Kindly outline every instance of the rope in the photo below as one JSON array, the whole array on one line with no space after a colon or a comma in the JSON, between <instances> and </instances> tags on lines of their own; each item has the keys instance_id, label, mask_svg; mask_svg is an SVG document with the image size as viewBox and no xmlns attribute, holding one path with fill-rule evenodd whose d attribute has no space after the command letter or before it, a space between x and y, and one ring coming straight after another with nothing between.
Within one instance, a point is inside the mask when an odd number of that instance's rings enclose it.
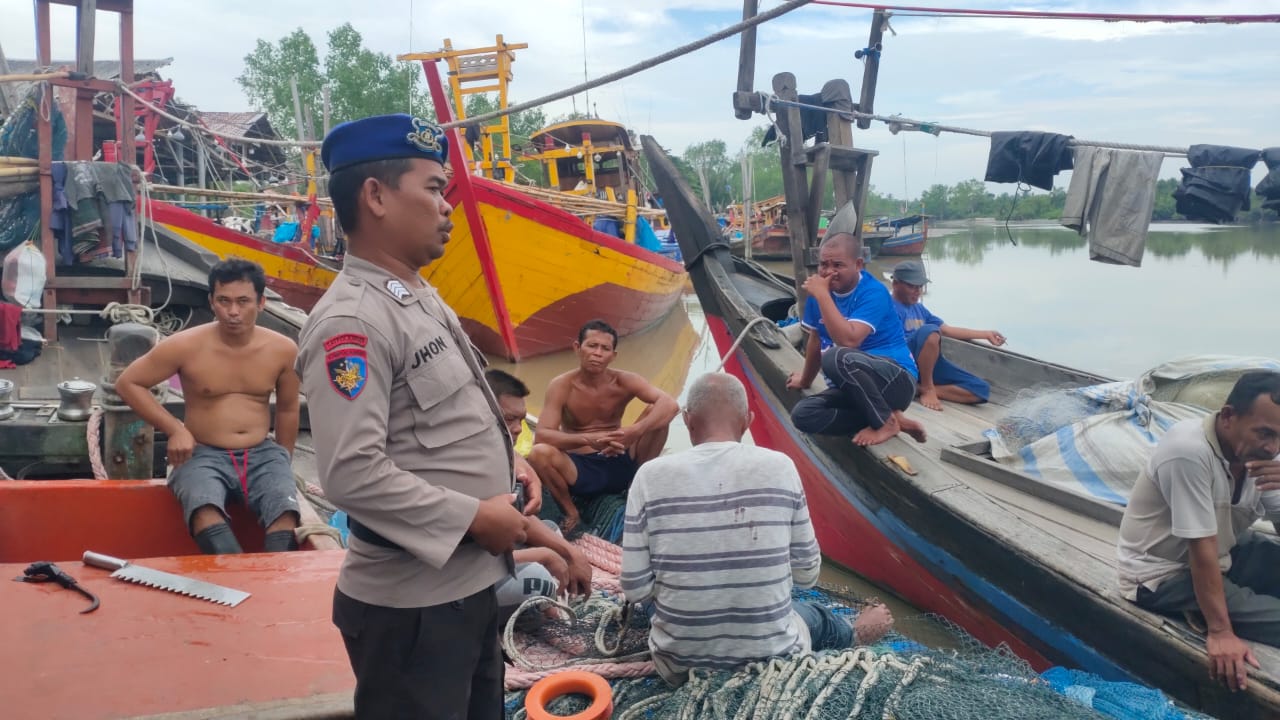
<instances>
[{"instance_id":1,"label":"rope","mask_svg":"<svg viewBox=\"0 0 1280 720\"><path fill-rule=\"evenodd\" d=\"M715 373L723 370L724 366L737 350L745 338L749 330L757 324L764 322L773 322L767 318L759 315L745 326L727 352L721 357L720 362L716 368Z\"/></svg>"},{"instance_id":2,"label":"rope","mask_svg":"<svg viewBox=\"0 0 1280 720\"><path fill-rule=\"evenodd\" d=\"M772 106L801 108L860 119L873 120L889 124L891 128L915 130L936 135L942 132L991 138L993 133L989 131L945 125L895 116L888 116L849 110L842 110L804 103L780 99L776 96L771 95L768 102ZM1172 156L1186 156L1189 149L1180 147L1134 144L1105 141L1082 140L1073 138L1068 141L1068 147L1089 146L1125 150L1157 152Z\"/></svg>"},{"instance_id":3,"label":"rope","mask_svg":"<svg viewBox=\"0 0 1280 720\"><path fill-rule=\"evenodd\" d=\"M99 315L113 324L129 322L149 325L153 325L154 312L149 306L125 303L110 302L100 311Z\"/></svg>"},{"instance_id":4,"label":"rope","mask_svg":"<svg viewBox=\"0 0 1280 720\"><path fill-rule=\"evenodd\" d=\"M101 408L95 408L91 414L86 426L86 439L89 457L93 473L93 480L107 480L108 476L102 458L100 434L103 412Z\"/></svg>"},{"instance_id":5,"label":"rope","mask_svg":"<svg viewBox=\"0 0 1280 720\"><path fill-rule=\"evenodd\" d=\"M7 474L9 473L4 471L3 467L0 467L0 481L12 481L15 479Z\"/></svg>"},{"instance_id":6,"label":"rope","mask_svg":"<svg viewBox=\"0 0 1280 720\"><path fill-rule=\"evenodd\" d=\"M297 542L301 544L311 537L319 535L323 536L327 536L335 540L340 547L344 547L340 530L330 525L317 523L299 525L294 531Z\"/></svg>"}]
</instances>

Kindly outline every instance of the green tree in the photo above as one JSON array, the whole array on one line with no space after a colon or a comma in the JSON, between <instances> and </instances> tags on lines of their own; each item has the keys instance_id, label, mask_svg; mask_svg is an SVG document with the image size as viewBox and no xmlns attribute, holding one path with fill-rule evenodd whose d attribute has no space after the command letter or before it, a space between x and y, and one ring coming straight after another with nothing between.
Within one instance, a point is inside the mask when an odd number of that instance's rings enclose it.
<instances>
[{"instance_id":1,"label":"green tree","mask_svg":"<svg viewBox=\"0 0 1280 720\"><path fill-rule=\"evenodd\" d=\"M726 144L721 140L709 140L689 146L681 156L694 173L695 188L700 191L707 206L716 211L722 209L732 201L732 163L728 156Z\"/></svg>"},{"instance_id":2,"label":"green tree","mask_svg":"<svg viewBox=\"0 0 1280 720\"><path fill-rule=\"evenodd\" d=\"M308 34L300 28L274 42L259 39L253 51L244 58L244 70L237 80L253 106L267 113L272 126L285 137L299 137L301 133L296 122L291 80L296 78L305 125L310 120L307 134L313 138L321 137L323 112L322 87L330 87L330 117L333 124L372 115L413 110L417 115L435 118L421 83L421 71L416 64L398 64L389 55L365 49L359 32L347 23L329 32L326 56L322 65L316 46Z\"/></svg>"},{"instance_id":3,"label":"green tree","mask_svg":"<svg viewBox=\"0 0 1280 720\"><path fill-rule=\"evenodd\" d=\"M543 110L538 107L509 115L509 147L495 147L496 153L510 159L517 169L518 176L541 182L545 180L540 163L536 160L521 159L524 153L536 151L530 144L531 137L539 130L548 125ZM496 94L483 93L467 96L465 111L466 117L474 117L498 110L498 98ZM495 124L496 120L485 124Z\"/></svg>"}]
</instances>

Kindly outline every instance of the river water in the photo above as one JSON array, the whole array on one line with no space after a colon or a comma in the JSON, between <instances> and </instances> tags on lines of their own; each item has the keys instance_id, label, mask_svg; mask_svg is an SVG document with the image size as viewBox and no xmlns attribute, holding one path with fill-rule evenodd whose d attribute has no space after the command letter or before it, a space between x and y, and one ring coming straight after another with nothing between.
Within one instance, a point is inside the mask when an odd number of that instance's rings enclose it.
<instances>
[{"instance_id":1,"label":"river water","mask_svg":"<svg viewBox=\"0 0 1280 720\"><path fill-rule=\"evenodd\" d=\"M1142 268L1124 267L1090 261L1086 241L1073 232L1052 224L931 228L924 262L931 281L923 302L951 325L1002 331L1011 350L1118 379L1133 378L1161 362L1196 354L1260 355L1280 359L1280 226L1253 228L1169 224L1152 226ZM683 402L686 386L699 375L717 369L720 360L695 295L690 290L671 314L654 328L620 340L615 367L640 373ZM946 643L946 633L906 619L920 612L844 569L827 564L822 581L850 587L856 594L883 598L916 638L933 644ZM491 357L493 365L514 373L530 386L529 411L538 415L549 379L578 365L573 352L562 352L514 365ZM668 453L689 447L688 434L678 417L671 427ZM867 268L875 277L885 279L899 258L877 258ZM791 274L791 263L765 263L776 271ZM640 412L638 402L628 412L630 420Z\"/></svg>"}]
</instances>

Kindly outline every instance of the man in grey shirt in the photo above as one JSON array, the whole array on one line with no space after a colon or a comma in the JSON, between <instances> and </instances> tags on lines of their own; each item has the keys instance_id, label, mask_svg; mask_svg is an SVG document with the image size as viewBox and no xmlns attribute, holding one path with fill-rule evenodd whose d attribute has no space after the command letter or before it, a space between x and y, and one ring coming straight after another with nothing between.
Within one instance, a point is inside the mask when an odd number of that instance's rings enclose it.
<instances>
[{"instance_id":1,"label":"man in grey shirt","mask_svg":"<svg viewBox=\"0 0 1280 720\"><path fill-rule=\"evenodd\" d=\"M1186 420L1169 428L1135 485L1121 523L1118 550L1119 587L1125 597L1150 610L1168 613L1201 612L1205 620L1211 676L1223 679L1233 690L1244 689L1248 663L1259 666L1244 638L1280 647L1280 543L1257 535L1250 528L1259 518L1280 519L1280 378L1280 372L1254 371L1241 375L1221 410L1204 420Z\"/></svg>"}]
</instances>

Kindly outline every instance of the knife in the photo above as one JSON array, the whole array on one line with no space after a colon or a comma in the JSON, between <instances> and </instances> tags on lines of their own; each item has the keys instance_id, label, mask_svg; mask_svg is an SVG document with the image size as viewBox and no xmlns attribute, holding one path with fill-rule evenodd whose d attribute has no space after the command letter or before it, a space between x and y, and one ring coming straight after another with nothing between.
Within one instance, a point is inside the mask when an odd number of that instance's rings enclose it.
<instances>
[{"instance_id":1,"label":"knife","mask_svg":"<svg viewBox=\"0 0 1280 720\"><path fill-rule=\"evenodd\" d=\"M126 560L86 550L82 559L84 564L113 571L110 577L185 595L228 606L235 607L249 597L250 593L221 586L208 582L136 565Z\"/></svg>"}]
</instances>

